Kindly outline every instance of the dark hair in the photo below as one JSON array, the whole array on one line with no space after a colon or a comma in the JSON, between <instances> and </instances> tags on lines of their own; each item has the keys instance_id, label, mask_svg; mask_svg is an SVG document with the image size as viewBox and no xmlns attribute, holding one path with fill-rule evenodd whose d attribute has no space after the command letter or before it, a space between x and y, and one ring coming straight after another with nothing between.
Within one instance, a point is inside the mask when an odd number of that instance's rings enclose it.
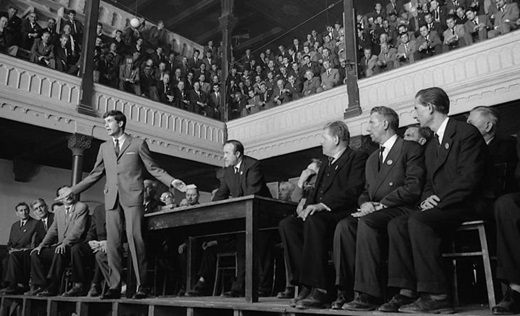
<instances>
[{"instance_id":1,"label":"dark hair","mask_svg":"<svg viewBox=\"0 0 520 316\"><path fill-rule=\"evenodd\" d=\"M74 10L69 10L68 14L72 14L76 15L76 11Z\"/></svg>"},{"instance_id":2,"label":"dark hair","mask_svg":"<svg viewBox=\"0 0 520 316\"><path fill-rule=\"evenodd\" d=\"M419 102L420 104L425 105L428 103L430 103L434 106L436 111L446 115L449 113L450 101L448 96L444 90L438 87L433 87L424 89L418 91L415 97Z\"/></svg>"},{"instance_id":3,"label":"dark hair","mask_svg":"<svg viewBox=\"0 0 520 316\"><path fill-rule=\"evenodd\" d=\"M16 204L15 209L15 211L18 211L17 208L18 210L18 207L22 206L26 206L30 211L30 209L27 203L25 202L18 202L20 203Z\"/></svg>"},{"instance_id":4,"label":"dark hair","mask_svg":"<svg viewBox=\"0 0 520 316\"><path fill-rule=\"evenodd\" d=\"M388 107L384 106L380 106L372 108L370 114L377 113L383 116L385 120L387 120L389 126L393 131L397 131L397 130L399 126L399 118L397 113L392 109Z\"/></svg>"},{"instance_id":5,"label":"dark hair","mask_svg":"<svg viewBox=\"0 0 520 316\"><path fill-rule=\"evenodd\" d=\"M232 144L234 147L234 152L239 152L241 155L242 157L244 154L244 147L242 143L240 141L236 140L227 140L224 145L228 144Z\"/></svg>"},{"instance_id":6,"label":"dark hair","mask_svg":"<svg viewBox=\"0 0 520 316\"><path fill-rule=\"evenodd\" d=\"M333 136L337 136L338 137L340 141L349 142L350 138L350 134L347 124L342 121L332 121L334 122L327 123L324 127L324 129L328 129Z\"/></svg>"},{"instance_id":7,"label":"dark hair","mask_svg":"<svg viewBox=\"0 0 520 316\"><path fill-rule=\"evenodd\" d=\"M111 111L107 111L103 116L103 120L104 119L110 116L114 117L115 121L119 123L119 122L123 122L122 129L124 132L126 125L126 117L121 111L117 110L109 110Z\"/></svg>"},{"instance_id":8,"label":"dark hair","mask_svg":"<svg viewBox=\"0 0 520 316\"><path fill-rule=\"evenodd\" d=\"M450 20L457 21L457 17L453 14L449 14L448 16L447 14L446 21L452 19Z\"/></svg>"},{"instance_id":9,"label":"dark hair","mask_svg":"<svg viewBox=\"0 0 520 316\"><path fill-rule=\"evenodd\" d=\"M479 11L475 8L477 7L475 7L469 6L471 7L466 8L465 12L471 11L475 13L476 13Z\"/></svg>"}]
</instances>

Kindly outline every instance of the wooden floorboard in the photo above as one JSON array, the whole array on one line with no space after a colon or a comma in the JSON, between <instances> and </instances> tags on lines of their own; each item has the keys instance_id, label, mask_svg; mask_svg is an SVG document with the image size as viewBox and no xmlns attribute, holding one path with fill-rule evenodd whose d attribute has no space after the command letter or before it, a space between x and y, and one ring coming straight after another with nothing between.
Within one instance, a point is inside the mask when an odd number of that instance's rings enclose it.
<instances>
[{"instance_id":1,"label":"wooden floorboard","mask_svg":"<svg viewBox=\"0 0 520 316\"><path fill-rule=\"evenodd\" d=\"M33 302L27 306L39 306L52 302L50 305L63 306L70 306L74 303L83 303L78 305L87 306L106 305L113 304L112 309L117 311L122 310L126 310L134 308L139 310L150 309L149 315L155 315L152 311L164 308L182 308L190 311L186 314L187 316L198 309L208 311L213 310L228 311L233 315L328 315L383 315L387 316L398 315L403 316L399 313L361 312L337 311L329 309L312 309L302 310L289 307L289 300L282 300L274 297L268 298L260 298L258 303L248 303L242 298L202 297L163 297L151 298L140 300L129 299L109 300L102 300L98 298L80 297L71 298L65 297L37 297L15 296L2 296L2 305L7 304L6 302L13 301L24 302L28 301ZM456 309L457 315L472 316L484 316L491 315L488 306L482 305L474 305L460 307ZM113 315L122 315L126 313L117 312ZM430 314L414 314L420 316L432 315Z\"/></svg>"}]
</instances>

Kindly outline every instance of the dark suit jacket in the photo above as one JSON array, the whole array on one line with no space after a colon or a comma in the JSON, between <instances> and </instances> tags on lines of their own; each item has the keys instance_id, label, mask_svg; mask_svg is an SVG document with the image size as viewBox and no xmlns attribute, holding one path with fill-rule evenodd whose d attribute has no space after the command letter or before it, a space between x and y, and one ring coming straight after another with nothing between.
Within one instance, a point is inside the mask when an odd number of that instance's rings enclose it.
<instances>
[{"instance_id":1,"label":"dark suit jacket","mask_svg":"<svg viewBox=\"0 0 520 316\"><path fill-rule=\"evenodd\" d=\"M53 222L40 245L43 246L49 246L57 244L63 244L69 246L82 242L86 236L89 223L90 222L88 206L82 202L78 202L72 206L70 218L67 223L65 206L62 206L57 209L55 214L55 218Z\"/></svg>"},{"instance_id":2,"label":"dark suit jacket","mask_svg":"<svg viewBox=\"0 0 520 316\"><path fill-rule=\"evenodd\" d=\"M24 19L21 24L22 46L27 49L31 49L32 46L34 42L35 38L29 38L28 34L35 33L36 33L40 34L42 30L41 26L37 23L35 23L32 27L28 19Z\"/></svg>"},{"instance_id":3,"label":"dark suit jacket","mask_svg":"<svg viewBox=\"0 0 520 316\"><path fill-rule=\"evenodd\" d=\"M33 248L39 244L45 234L42 223L39 221L29 216L24 226L20 228L21 222L20 220L13 223L10 232L9 239L7 245L7 249L16 249Z\"/></svg>"},{"instance_id":4,"label":"dark suit jacket","mask_svg":"<svg viewBox=\"0 0 520 316\"><path fill-rule=\"evenodd\" d=\"M62 26L69 25L71 26L71 33L77 40L81 41L84 32L83 29L84 29L83 24L76 19L74 20L75 28L74 26L72 22L73 21L67 20L63 21Z\"/></svg>"},{"instance_id":5,"label":"dark suit jacket","mask_svg":"<svg viewBox=\"0 0 520 316\"><path fill-rule=\"evenodd\" d=\"M143 205L143 198L145 169L153 176L164 184L169 187L174 178L167 173L156 164L152 157L146 141L128 135L120 151L119 156L116 155L112 138L100 146L96 162L93 169L89 175L79 183L71 188L73 192L78 194L91 187L104 176L106 176L106 183L104 191L105 199L105 206L107 210L112 210L116 209L118 203L130 207Z\"/></svg>"},{"instance_id":6,"label":"dark suit jacket","mask_svg":"<svg viewBox=\"0 0 520 316\"><path fill-rule=\"evenodd\" d=\"M334 164L328 167L328 160L323 158L322 165L317 175L315 188L311 192L306 201L304 208L308 205L322 203L331 209L332 212L344 212L356 208L358 198L363 190L364 182L365 164L368 156L365 152L354 150L347 148ZM325 173L329 173L330 177L324 177Z\"/></svg>"},{"instance_id":7,"label":"dark suit jacket","mask_svg":"<svg viewBox=\"0 0 520 316\"><path fill-rule=\"evenodd\" d=\"M40 222L42 222L42 226L44 229L45 234L51 226L54 220L54 213L52 213L48 212L47 219L47 227L45 230L45 225L43 225L43 223L41 219L40 218Z\"/></svg>"},{"instance_id":8,"label":"dark suit jacket","mask_svg":"<svg viewBox=\"0 0 520 316\"><path fill-rule=\"evenodd\" d=\"M265 179L263 173L262 167L259 161L249 156L244 156L239 170L239 174L235 174L234 167L228 167L224 169L224 174L220 186L213 199L213 201L225 200L230 197L239 197L253 194L266 197L272 197L269 190L266 185Z\"/></svg>"},{"instance_id":9,"label":"dark suit jacket","mask_svg":"<svg viewBox=\"0 0 520 316\"><path fill-rule=\"evenodd\" d=\"M86 242L95 240L98 241L102 241L107 239L106 227L106 223L105 206L103 205L98 205L94 210L92 214L90 227L87 233Z\"/></svg>"},{"instance_id":10,"label":"dark suit jacket","mask_svg":"<svg viewBox=\"0 0 520 316\"><path fill-rule=\"evenodd\" d=\"M422 197L423 200L434 194L441 198L437 207L440 209L447 209L453 206L459 205L471 207L475 201L480 199L484 190L483 183L487 159L487 150L485 142L477 129L472 125L452 119L449 119L441 145L437 146L435 139L429 142L425 150L425 163L427 172L427 176L425 186ZM436 158L436 151L438 147L440 157Z\"/></svg>"},{"instance_id":11,"label":"dark suit jacket","mask_svg":"<svg viewBox=\"0 0 520 316\"><path fill-rule=\"evenodd\" d=\"M359 205L369 201L378 202L388 207L407 206L412 206L420 200L425 178L424 156L422 148L419 144L398 138L388 154L379 172L378 170L379 158L379 149L371 154L367 161L365 175L365 190L358 199Z\"/></svg>"},{"instance_id":12,"label":"dark suit jacket","mask_svg":"<svg viewBox=\"0 0 520 316\"><path fill-rule=\"evenodd\" d=\"M486 183L491 183L487 181L494 181L495 185L494 188L495 198L496 198L503 194L508 193L518 192L517 182L515 178L515 172L518 162L518 158L516 152L516 145L517 141L513 136L505 137L497 135L488 145L489 153L491 162L488 174L486 176Z\"/></svg>"}]
</instances>

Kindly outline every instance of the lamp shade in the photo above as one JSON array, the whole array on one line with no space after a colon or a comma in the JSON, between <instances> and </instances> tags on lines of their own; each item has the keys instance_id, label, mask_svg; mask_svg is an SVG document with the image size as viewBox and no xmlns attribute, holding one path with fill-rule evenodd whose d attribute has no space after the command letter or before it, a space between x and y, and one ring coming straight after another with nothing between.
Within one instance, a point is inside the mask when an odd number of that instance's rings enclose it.
<instances>
[{"instance_id":1,"label":"lamp shade","mask_svg":"<svg viewBox=\"0 0 520 316\"><path fill-rule=\"evenodd\" d=\"M132 18L130 21L130 25L135 28L139 27L141 23L139 19L136 17Z\"/></svg>"}]
</instances>

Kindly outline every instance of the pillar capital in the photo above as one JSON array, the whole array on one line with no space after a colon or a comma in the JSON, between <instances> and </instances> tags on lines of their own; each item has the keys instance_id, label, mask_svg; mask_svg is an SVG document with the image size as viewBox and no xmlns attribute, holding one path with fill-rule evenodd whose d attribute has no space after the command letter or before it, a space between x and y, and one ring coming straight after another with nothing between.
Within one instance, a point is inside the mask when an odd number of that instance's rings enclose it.
<instances>
[{"instance_id":1,"label":"pillar capital","mask_svg":"<svg viewBox=\"0 0 520 316\"><path fill-rule=\"evenodd\" d=\"M85 149L87 149L91 148L92 137L87 135L79 134L72 134L68 139L68 147L72 152L74 156L82 156Z\"/></svg>"}]
</instances>

